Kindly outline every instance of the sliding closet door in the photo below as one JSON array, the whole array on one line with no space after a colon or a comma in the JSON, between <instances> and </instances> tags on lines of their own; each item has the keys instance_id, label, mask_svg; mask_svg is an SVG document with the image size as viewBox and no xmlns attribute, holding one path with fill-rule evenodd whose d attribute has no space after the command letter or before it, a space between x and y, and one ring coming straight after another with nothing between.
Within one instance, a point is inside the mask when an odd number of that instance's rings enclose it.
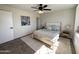
<instances>
[{"instance_id":1,"label":"sliding closet door","mask_svg":"<svg viewBox=\"0 0 79 59\"><path fill-rule=\"evenodd\" d=\"M0 10L0 44L3 43L4 43L13 39L13 28L12 17L12 13L10 12Z\"/></svg>"}]
</instances>

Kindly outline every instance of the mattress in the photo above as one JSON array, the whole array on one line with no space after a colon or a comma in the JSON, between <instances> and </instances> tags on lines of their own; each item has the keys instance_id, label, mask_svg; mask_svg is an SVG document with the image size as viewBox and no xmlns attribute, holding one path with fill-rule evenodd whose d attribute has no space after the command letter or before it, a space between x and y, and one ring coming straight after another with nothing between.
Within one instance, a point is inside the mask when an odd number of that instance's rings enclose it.
<instances>
[{"instance_id":1,"label":"mattress","mask_svg":"<svg viewBox=\"0 0 79 59\"><path fill-rule=\"evenodd\" d=\"M39 30L38 30L33 33L33 37L46 43L52 41L50 42L54 42L58 40L59 38L59 33L61 32L57 31L50 31L45 29L41 29Z\"/></svg>"}]
</instances>

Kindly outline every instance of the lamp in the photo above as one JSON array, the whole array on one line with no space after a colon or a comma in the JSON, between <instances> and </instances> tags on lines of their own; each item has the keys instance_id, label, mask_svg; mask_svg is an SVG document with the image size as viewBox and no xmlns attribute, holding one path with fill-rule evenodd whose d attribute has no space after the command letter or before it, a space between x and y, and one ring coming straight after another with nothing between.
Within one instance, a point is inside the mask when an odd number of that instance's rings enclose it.
<instances>
[{"instance_id":1,"label":"lamp","mask_svg":"<svg viewBox=\"0 0 79 59\"><path fill-rule=\"evenodd\" d=\"M68 24L65 26L65 30L70 31L71 27L72 26Z\"/></svg>"}]
</instances>

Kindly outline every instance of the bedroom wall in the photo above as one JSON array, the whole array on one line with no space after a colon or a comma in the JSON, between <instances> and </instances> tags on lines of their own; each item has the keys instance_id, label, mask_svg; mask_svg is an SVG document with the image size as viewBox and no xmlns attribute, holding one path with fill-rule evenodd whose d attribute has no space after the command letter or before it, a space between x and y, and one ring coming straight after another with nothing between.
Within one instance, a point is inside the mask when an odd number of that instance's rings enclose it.
<instances>
[{"instance_id":1,"label":"bedroom wall","mask_svg":"<svg viewBox=\"0 0 79 59\"><path fill-rule=\"evenodd\" d=\"M71 9L62 10L58 11L54 11L50 13L47 13L40 15L41 23L41 25L43 25L48 22L61 22L62 26L62 30L64 30L66 25L71 25L71 28L70 29L72 30L74 25L75 17L75 8L71 8Z\"/></svg>"},{"instance_id":2,"label":"bedroom wall","mask_svg":"<svg viewBox=\"0 0 79 59\"><path fill-rule=\"evenodd\" d=\"M36 28L36 20L37 14L34 13L29 11L19 9L15 8L5 5L0 5L0 10L11 11L13 15L13 24L14 28L13 26L14 30L14 39L17 38L18 38L25 35L32 33ZM26 16L30 16L30 21L31 25L21 26L21 21L20 16L23 16L21 15Z\"/></svg>"}]
</instances>

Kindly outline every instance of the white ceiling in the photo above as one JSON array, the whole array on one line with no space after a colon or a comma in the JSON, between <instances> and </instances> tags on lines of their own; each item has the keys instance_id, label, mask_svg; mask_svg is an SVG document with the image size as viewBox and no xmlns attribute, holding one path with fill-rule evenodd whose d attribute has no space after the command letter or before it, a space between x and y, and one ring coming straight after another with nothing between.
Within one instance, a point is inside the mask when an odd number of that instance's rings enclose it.
<instances>
[{"instance_id":1,"label":"white ceiling","mask_svg":"<svg viewBox=\"0 0 79 59\"><path fill-rule=\"evenodd\" d=\"M76 4L46 4L49 6L45 8L49 8L53 10L51 11L63 10L64 9L75 8L76 6ZM9 6L21 9L32 11L34 11L34 9L32 8L30 8L36 6L36 4L8 4L8 6Z\"/></svg>"}]
</instances>

